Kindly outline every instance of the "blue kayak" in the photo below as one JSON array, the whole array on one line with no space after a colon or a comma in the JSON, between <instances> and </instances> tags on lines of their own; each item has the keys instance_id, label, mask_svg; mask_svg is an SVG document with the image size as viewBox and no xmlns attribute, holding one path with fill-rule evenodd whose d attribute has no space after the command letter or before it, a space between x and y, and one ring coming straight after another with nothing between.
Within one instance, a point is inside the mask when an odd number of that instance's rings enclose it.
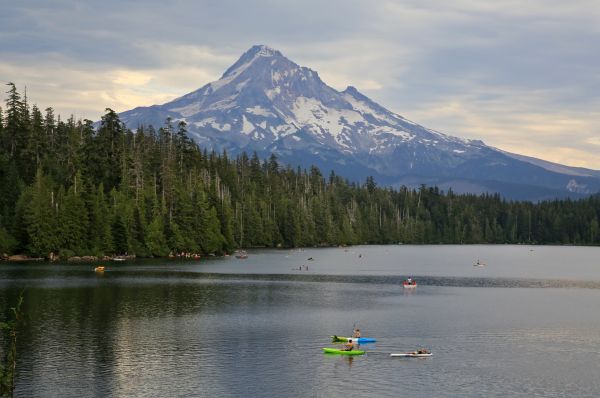
<instances>
[{"instance_id":1,"label":"blue kayak","mask_svg":"<svg viewBox=\"0 0 600 398\"><path fill-rule=\"evenodd\" d=\"M333 335L335 336L331 336L334 342L352 342L360 344L368 343L372 343L376 342L376 339L372 338L360 337L361 338L343 337L337 336Z\"/></svg>"}]
</instances>

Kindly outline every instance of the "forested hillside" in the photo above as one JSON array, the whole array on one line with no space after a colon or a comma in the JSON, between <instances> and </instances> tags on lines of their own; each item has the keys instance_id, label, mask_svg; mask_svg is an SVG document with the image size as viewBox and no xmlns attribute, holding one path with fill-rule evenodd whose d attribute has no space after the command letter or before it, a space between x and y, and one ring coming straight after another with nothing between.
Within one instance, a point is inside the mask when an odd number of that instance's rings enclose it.
<instances>
[{"instance_id":1,"label":"forested hillside","mask_svg":"<svg viewBox=\"0 0 600 398\"><path fill-rule=\"evenodd\" d=\"M363 183L349 182L331 172L325 175L318 169L303 170L279 164L275 156L264 160L243 154L231 160L226 153L206 153L187 137L185 123L168 120L161 127L141 126L136 133L126 129L115 112L108 108L97 129L90 120L60 119L50 107L43 111L32 105L9 83L5 109L0 109L0 253L24 253L44 257L53 252L65 257L76 255L105 255L129 253L139 256L165 256L172 252L226 253L240 247L283 247L375 243L528 243L599 244L600 197L576 201L566 200L537 203L504 201L497 195L457 195L430 187L393 189L378 186L372 178Z\"/></svg>"}]
</instances>

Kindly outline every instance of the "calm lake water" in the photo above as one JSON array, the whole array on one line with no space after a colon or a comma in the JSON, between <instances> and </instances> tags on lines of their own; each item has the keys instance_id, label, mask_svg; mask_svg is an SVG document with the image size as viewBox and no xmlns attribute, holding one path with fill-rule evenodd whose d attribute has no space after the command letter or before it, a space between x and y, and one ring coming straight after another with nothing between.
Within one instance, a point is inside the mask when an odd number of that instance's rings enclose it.
<instances>
[{"instance_id":1,"label":"calm lake water","mask_svg":"<svg viewBox=\"0 0 600 398\"><path fill-rule=\"evenodd\" d=\"M3 311L16 300L19 291L25 287L26 326L19 337L16 397L43 397L124 396L130 397L221 396L252 397L373 397L406 395L413 397L549 397L600 397L599 363L600 359L600 248L520 246L414 246L404 245L319 249L250 251L248 260L210 258L192 262L157 260L126 264L109 263L103 276L92 272L93 265L0 264L0 304ZM378 343L362 345L368 354L355 358L321 354L321 348L331 346L329 335L349 335L356 324L365 336L378 338ZM434 357L423 359L390 358L389 353L413 350L424 345L432 350ZM420 283L415 291L405 291L399 284L410 275ZM478 258L486 267L473 267ZM306 264L309 270L296 270Z\"/></svg>"}]
</instances>

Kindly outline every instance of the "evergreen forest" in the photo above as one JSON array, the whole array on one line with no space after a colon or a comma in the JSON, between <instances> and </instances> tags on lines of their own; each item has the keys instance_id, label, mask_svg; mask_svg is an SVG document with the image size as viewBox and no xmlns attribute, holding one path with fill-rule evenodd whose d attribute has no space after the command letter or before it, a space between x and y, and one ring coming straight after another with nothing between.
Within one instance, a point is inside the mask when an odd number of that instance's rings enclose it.
<instances>
[{"instance_id":1,"label":"evergreen forest","mask_svg":"<svg viewBox=\"0 0 600 398\"><path fill-rule=\"evenodd\" d=\"M600 195L580 200L558 200L536 203L504 200L498 194L460 195L424 185L417 189L381 187L372 178L359 182L346 180L332 172L312 168L303 169L279 163L275 154L263 160L255 154L242 153L233 157L226 153L209 152L200 148L187 136L185 123L167 119L163 126L141 126L134 132L126 128L115 111L108 108L98 125L89 120L62 119L50 108L41 110L9 83L5 106L0 109L0 254L25 253L31 256L46 257L52 252L65 259L72 256L130 254L145 257L184 252L221 255L237 248L323 246L362 244L440 244L514 243L599 245Z\"/></svg>"}]
</instances>

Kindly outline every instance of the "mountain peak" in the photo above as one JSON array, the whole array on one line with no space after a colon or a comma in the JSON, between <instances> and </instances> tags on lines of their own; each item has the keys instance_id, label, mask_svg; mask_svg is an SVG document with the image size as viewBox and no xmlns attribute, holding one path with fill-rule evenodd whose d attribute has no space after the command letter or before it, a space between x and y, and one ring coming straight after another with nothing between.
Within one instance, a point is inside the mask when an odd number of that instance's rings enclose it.
<instances>
[{"instance_id":1,"label":"mountain peak","mask_svg":"<svg viewBox=\"0 0 600 398\"><path fill-rule=\"evenodd\" d=\"M281 52L266 45L254 45L248 50L230 67L226 70L222 77L223 78L227 77L233 74L240 69L248 66L256 60L262 57L283 57Z\"/></svg>"},{"instance_id":2,"label":"mountain peak","mask_svg":"<svg viewBox=\"0 0 600 398\"><path fill-rule=\"evenodd\" d=\"M265 56L282 56L281 52L267 45L253 45L246 53L246 54L251 53L254 55Z\"/></svg>"}]
</instances>

